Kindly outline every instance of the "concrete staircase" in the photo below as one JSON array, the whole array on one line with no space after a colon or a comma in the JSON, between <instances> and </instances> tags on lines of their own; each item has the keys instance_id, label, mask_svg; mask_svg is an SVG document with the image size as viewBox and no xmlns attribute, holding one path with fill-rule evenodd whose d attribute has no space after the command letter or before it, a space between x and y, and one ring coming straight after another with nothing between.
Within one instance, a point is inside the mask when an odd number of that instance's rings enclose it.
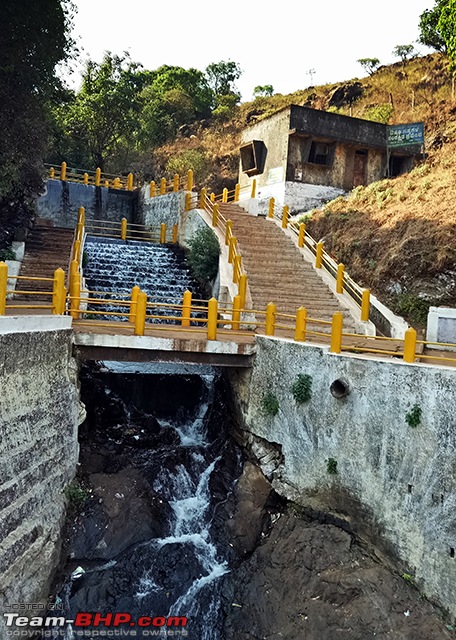
<instances>
[{"instance_id":1,"label":"concrete staircase","mask_svg":"<svg viewBox=\"0 0 456 640\"><path fill-rule=\"evenodd\" d=\"M67 273L68 269L71 249L74 233L72 229L51 227L44 221L38 221L26 242L24 259L21 266L20 276L52 278L56 269L60 267ZM18 281L17 290L31 290L47 292L52 291L52 283L45 281L33 281L33 285L25 281ZM15 300L42 300L44 305L48 303L48 299L41 295L34 296L17 294Z\"/></svg>"},{"instance_id":2,"label":"concrete staircase","mask_svg":"<svg viewBox=\"0 0 456 640\"><path fill-rule=\"evenodd\" d=\"M238 204L220 204L220 211L224 218L232 220L232 230L237 239L248 279L254 310L264 310L270 301L276 304L278 313L295 314L300 305L306 307L308 317L329 321L337 310L344 314L344 329L354 329L354 321L346 309L341 308L335 296L316 273L312 265L303 258L299 250L275 223L264 218L248 215ZM312 329L329 333L330 327L315 325Z\"/></svg>"}]
</instances>

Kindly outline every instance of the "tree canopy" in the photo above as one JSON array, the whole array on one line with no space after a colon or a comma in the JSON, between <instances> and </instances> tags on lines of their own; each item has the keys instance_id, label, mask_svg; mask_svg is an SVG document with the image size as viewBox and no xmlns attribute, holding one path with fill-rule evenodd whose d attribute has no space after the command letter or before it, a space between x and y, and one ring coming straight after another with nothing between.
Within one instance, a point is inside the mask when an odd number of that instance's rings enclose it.
<instances>
[{"instance_id":1,"label":"tree canopy","mask_svg":"<svg viewBox=\"0 0 456 640\"><path fill-rule=\"evenodd\" d=\"M436 0L435 5L433 8L425 10L420 16L419 27L420 32L419 41L423 44L440 52L446 52L446 44L439 26L439 22L442 10L448 4L448 0Z\"/></svg>"},{"instance_id":2,"label":"tree canopy","mask_svg":"<svg viewBox=\"0 0 456 640\"><path fill-rule=\"evenodd\" d=\"M445 44L446 51L450 59L451 66L454 72L456 69L456 0L447 0L442 7L437 25L437 29L441 36Z\"/></svg>"}]
</instances>

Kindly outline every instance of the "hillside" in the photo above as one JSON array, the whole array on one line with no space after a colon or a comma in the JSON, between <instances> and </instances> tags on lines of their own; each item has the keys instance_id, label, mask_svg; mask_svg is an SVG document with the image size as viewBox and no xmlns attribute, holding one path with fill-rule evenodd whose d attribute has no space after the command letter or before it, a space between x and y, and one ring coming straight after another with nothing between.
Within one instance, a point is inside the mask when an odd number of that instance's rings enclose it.
<instances>
[{"instance_id":1,"label":"hillside","mask_svg":"<svg viewBox=\"0 0 456 640\"><path fill-rule=\"evenodd\" d=\"M158 172L171 169L169 158L183 165L187 159L197 160L196 179L219 194L223 186L232 187L237 180L240 133L248 124L268 116L288 104L297 104L391 124L424 120L425 124L427 160L409 174L375 183L365 188L359 187L346 198L340 198L308 217L308 231L318 239L324 238L327 250L344 263L349 273L419 328L423 326L429 305L456 305L456 227L454 210L456 167L456 105L446 59L441 53L380 68L371 76L342 83L309 88L289 95L276 95L240 105L229 122L221 123L207 121L199 125L185 128L177 139L158 150L154 155L154 168Z\"/></svg>"}]
</instances>

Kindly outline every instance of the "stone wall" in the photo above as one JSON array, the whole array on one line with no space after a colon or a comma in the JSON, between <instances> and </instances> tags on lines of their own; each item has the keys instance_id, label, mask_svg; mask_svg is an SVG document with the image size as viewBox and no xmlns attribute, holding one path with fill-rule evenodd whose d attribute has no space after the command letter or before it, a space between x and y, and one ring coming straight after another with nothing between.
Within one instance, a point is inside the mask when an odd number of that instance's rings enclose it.
<instances>
[{"instance_id":1,"label":"stone wall","mask_svg":"<svg viewBox=\"0 0 456 640\"><path fill-rule=\"evenodd\" d=\"M245 422L246 440L250 441L263 467L279 493L302 504L345 520L357 535L370 541L384 557L399 559L398 572L413 575L417 585L429 598L446 608L456 618L456 413L456 374L454 369L425 365L408 365L399 360L384 360L332 354L325 348L299 344L275 338L257 337L257 353L252 373L230 373L234 393ZM311 376L311 399L303 404L296 402L290 390L300 373ZM265 413L262 401L268 390L277 396L279 412L274 417ZM337 380L345 380L351 393L337 400L330 392L330 385Z\"/></svg>"},{"instance_id":2,"label":"stone wall","mask_svg":"<svg viewBox=\"0 0 456 640\"><path fill-rule=\"evenodd\" d=\"M71 354L72 338L69 318L5 318L0 318L0 394L1 402L0 425L0 605L2 612L14 612L8 605L19 602L35 602L46 601L53 571L59 559L61 527L65 512L64 490L75 474L78 452L77 428L83 416L78 394L76 362Z\"/></svg>"},{"instance_id":3,"label":"stone wall","mask_svg":"<svg viewBox=\"0 0 456 640\"><path fill-rule=\"evenodd\" d=\"M51 220L56 227L74 228L77 222L77 213L80 206L85 207L86 220L98 219L120 221L123 216L130 222L135 222L137 213L137 192L124 191L72 182L66 182L48 179L45 185L45 192L37 199L37 211L40 218Z\"/></svg>"}]
</instances>

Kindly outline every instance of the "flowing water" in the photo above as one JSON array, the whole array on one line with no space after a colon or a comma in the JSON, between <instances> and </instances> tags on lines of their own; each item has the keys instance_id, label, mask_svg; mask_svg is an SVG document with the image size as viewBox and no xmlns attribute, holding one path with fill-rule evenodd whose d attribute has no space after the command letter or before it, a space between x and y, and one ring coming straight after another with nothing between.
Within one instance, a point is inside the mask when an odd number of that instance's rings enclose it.
<instances>
[{"instance_id":1,"label":"flowing water","mask_svg":"<svg viewBox=\"0 0 456 640\"><path fill-rule=\"evenodd\" d=\"M81 394L87 409L87 419L80 429L80 457L79 482L89 493L80 513L70 517L66 541L67 561L57 590L68 617L73 618L77 612L128 612L134 620L141 616L184 616L188 618L185 636L201 640L215 640L221 637L220 578L229 572L233 553L224 530L224 520L228 517L232 488L241 470L241 455L228 435L230 419L223 398L220 375L213 369L173 365L105 363L82 367ZM197 289L180 253L169 247L135 242L100 242L89 239L85 247L88 259L85 275L90 290L107 292L115 298L137 284L153 298L172 303L180 302L184 289ZM136 637L150 637L153 631L136 629ZM66 632L68 638L77 637L71 626ZM108 303L102 310L112 310Z\"/></svg>"}]
</instances>

